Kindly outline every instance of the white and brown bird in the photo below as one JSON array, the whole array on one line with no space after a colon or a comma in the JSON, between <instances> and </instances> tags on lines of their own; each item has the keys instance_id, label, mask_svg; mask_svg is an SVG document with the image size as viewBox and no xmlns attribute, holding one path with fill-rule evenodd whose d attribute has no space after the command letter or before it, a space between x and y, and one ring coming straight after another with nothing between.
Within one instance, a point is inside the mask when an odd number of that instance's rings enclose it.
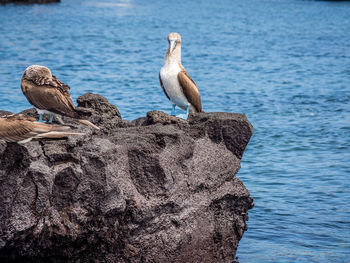
<instances>
[{"instance_id":1,"label":"white and brown bird","mask_svg":"<svg viewBox=\"0 0 350 263\"><path fill-rule=\"evenodd\" d=\"M186 111L186 114L181 114L177 116L182 118L187 119L190 110L196 112L203 112L201 102L201 100L198 88L196 84L188 74L185 69L181 63L181 36L177 33L170 33L168 36L169 47L166 53L164 64L159 73L159 78L160 84L165 94L170 101L172 105L172 110L171 115L175 115L175 107L177 106L181 108Z\"/></svg>"},{"instance_id":2,"label":"white and brown bird","mask_svg":"<svg viewBox=\"0 0 350 263\"><path fill-rule=\"evenodd\" d=\"M87 120L80 119L79 115L76 111L73 102L69 93L70 87L62 82L53 75L52 75L50 70L46 67L37 65L30 66L24 71L21 82L21 88L23 93L31 104L36 107L37 112L40 115L39 122L42 122L42 114L50 114L49 124L52 122L54 115L59 115L71 117L81 123L92 127L96 129L100 129L98 127Z\"/></svg>"},{"instance_id":3,"label":"white and brown bird","mask_svg":"<svg viewBox=\"0 0 350 263\"><path fill-rule=\"evenodd\" d=\"M16 115L12 115L0 117L0 139L10 142L25 143L30 141L33 139L51 138L52 139L62 138L67 137L73 135L84 135L84 133L80 133L66 132L71 127L59 125L53 125L39 122L35 122L35 118L30 117L19 114Z\"/></svg>"}]
</instances>

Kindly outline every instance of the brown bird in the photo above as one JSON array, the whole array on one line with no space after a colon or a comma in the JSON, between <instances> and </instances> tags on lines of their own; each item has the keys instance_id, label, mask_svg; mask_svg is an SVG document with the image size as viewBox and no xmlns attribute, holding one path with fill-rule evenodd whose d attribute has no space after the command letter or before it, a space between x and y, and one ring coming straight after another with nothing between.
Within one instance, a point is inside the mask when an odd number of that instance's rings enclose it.
<instances>
[{"instance_id":1,"label":"brown bird","mask_svg":"<svg viewBox=\"0 0 350 263\"><path fill-rule=\"evenodd\" d=\"M46 124L46 123L35 122L35 118L25 116L21 114L16 114L18 115L13 115L0 117L0 138L8 142L26 143L33 139L48 138L62 138L73 135L84 135L84 133L79 133L67 132L63 131L71 128L66 126Z\"/></svg>"},{"instance_id":2,"label":"brown bird","mask_svg":"<svg viewBox=\"0 0 350 263\"><path fill-rule=\"evenodd\" d=\"M175 107L177 106L181 108L186 111L186 114L181 114L177 116L179 117L187 119L190 110L196 112L203 112L201 102L201 100L198 88L196 84L188 74L184 68L181 63L181 36L177 33L170 33L168 36L169 47L166 53L164 64L159 73L160 84L165 94L170 101L172 105L172 110L171 115L175 115Z\"/></svg>"},{"instance_id":3,"label":"brown bird","mask_svg":"<svg viewBox=\"0 0 350 263\"><path fill-rule=\"evenodd\" d=\"M21 82L21 88L23 93L31 104L36 107L37 112L40 116L38 121L42 123L42 114L50 114L49 124L53 121L53 116L57 114L70 117L81 123L92 127L96 129L100 129L98 127L87 120L82 120L76 111L73 102L69 93L70 87L62 82L53 75L52 75L50 70L46 67L38 65L30 66L24 71Z\"/></svg>"}]
</instances>

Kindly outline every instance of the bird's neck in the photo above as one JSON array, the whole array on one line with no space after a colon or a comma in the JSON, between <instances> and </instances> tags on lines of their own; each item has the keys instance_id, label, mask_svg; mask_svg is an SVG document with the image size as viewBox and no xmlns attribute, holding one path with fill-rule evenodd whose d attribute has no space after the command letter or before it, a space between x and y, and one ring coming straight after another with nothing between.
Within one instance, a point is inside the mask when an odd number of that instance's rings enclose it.
<instances>
[{"instance_id":1,"label":"bird's neck","mask_svg":"<svg viewBox=\"0 0 350 263\"><path fill-rule=\"evenodd\" d=\"M165 57L165 65L173 64L174 63L181 63L181 45L177 45L174 50L170 53L168 48L168 50Z\"/></svg>"}]
</instances>

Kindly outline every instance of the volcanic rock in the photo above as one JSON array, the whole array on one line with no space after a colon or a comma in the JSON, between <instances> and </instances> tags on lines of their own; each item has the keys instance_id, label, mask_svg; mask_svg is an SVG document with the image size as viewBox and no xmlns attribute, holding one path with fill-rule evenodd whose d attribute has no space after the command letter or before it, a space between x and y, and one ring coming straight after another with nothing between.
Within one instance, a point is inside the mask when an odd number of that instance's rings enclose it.
<instances>
[{"instance_id":1,"label":"volcanic rock","mask_svg":"<svg viewBox=\"0 0 350 263\"><path fill-rule=\"evenodd\" d=\"M148 112L146 116L131 122L122 119L117 108L101 96L89 93L78 98L78 112L100 127L99 131L80 125L68 118L63 119L73 130L86 132L86 136L74 137L63 140L46 140L34 141L21 145L14 143L0 142L0 262L199 262L233 262L239 241L247 228L248 212L253 206L253 201L243 183L236 177L245 148L252 134L252 127L244 115L229 113L202 113L191 115L188 121L173 117L159 111ZM35 116L33 109L22 113Z\"/></svg>"}]
</instances>

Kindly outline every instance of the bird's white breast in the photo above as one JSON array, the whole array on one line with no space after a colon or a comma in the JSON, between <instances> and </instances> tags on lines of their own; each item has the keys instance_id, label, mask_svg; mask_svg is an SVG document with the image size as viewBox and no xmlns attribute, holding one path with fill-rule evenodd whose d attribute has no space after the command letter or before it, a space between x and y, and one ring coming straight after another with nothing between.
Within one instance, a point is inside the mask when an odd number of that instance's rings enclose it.
<instances>
[{"instance_id":1,"label":"bird's white breast","mask_svg":"<svg viewBox=\"0 0 350 263\"><path fill-rule=\"evenodd\" d=\"M190 104L189 103L187 99L183 93L183 91L178 80L178 74L181 70L180 66L176 63L170 63L172 64L167 64L163 66L160 72L160 75L164 88L172 103L175 104L180 107L188 107L186 106Z\"/></svg>"}]
</instances>

